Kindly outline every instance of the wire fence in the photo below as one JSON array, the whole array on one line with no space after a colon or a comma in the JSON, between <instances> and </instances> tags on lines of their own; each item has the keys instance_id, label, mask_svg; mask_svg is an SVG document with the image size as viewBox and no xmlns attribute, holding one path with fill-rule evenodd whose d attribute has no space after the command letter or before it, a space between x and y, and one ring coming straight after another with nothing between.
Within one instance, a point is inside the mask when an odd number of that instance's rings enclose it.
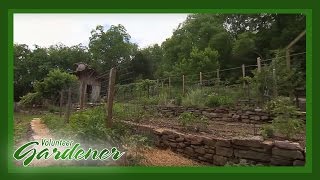
<instances>
[{"instance_id":1,"label":"wire fence","mask_svg":"<svg viewBox=\"0 0 320 180\"><path fill-rule=\"evenodd\" d=\"M134 77L130 76L134 73L128 69L122 69L116 73L120 80L116 82L115 99L117 102L130 103L145 105L188 105L188 99L196 101L196 97L200 99L201 95L197 95L197 93L209 98L214 95L224 98L228 96L229 100L240 106L260 106L270 98L278 95L276 85L277 73L276 75L277 68L272 63L273 60L286 61L287 56L280 56L280 57L261 60L257 60L257 64L244 64L240 66L214 70L210 72L196 72L192 74L187 74L183 75L179 74L166 77L162 77L157 79L148 79L137 81L133 83L127 83L133 81ZM247 77L253 77L255 72L260 71L265 67L272 67L263 73L262 82L259 87L257 87L246 80ZM291 54L290 57L300 56L300 60L305 60L305 52L301 52L299 53ZM207 106L202 103L198 103L201 105ZM208 99L202 99L205 101Z\"/></svg>"}]
</instances>

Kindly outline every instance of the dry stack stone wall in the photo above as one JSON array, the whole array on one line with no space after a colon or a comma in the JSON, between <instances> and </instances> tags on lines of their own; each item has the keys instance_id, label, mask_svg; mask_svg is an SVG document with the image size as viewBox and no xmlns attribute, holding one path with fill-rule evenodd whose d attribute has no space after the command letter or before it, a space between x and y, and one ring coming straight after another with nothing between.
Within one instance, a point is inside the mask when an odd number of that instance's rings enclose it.
<instances>
[{"instance_id":1,"label":"dry stack stone wall","mask_svg":"<svg viewBox=\"0 0 320 180\"><path fill-rule=\"evenodd\" d=\"M265 141L260 137L227 139L215 138L193 135L188 135L169 130L157 130L153 131L157 134L156 146L163 148L169 148L176 152L181 153L190 158L212 164L217 165L225 165L227 162L238 163L242 160L251 164L274 165L284 166L303 165L305 164L305 153L303 148L297 143L286 141Z\"/></svg>"},{"instance_id":2,"label":"dry stack stone wall","mask_svg":"<svg viewBox=\"0 0 320 180\"><path fill-rule=\"evenodd\" d=\"M191 112L195 115L197 116L201 116L202 115L206 117L210 120L221 121L237 121L246 123L250 123L255 122L255 123L264 122L268 122L272 121L273 117L269 113L265 112L260 109L248 110L237 109L219 108L200 108L186 107L176 106L172 107L160 106L156 106L155 108L157 112L167 117L179 116L181 113L186 112ZM300 118L305 120L305 115L303 114L298 118ZM146 110L150 109L155 107L146 106Z\"/></svg>"},{"instance_id":3,"label":"dry stack stone wall","mask_svg":"<svg viewBox=\"0 0 320 180\"><path fill-rule=\"evenodd\" d=\"M209 164L221 166L231 163L247 162L249 164L260 165L293 166L303 166L305 163L305 149L301 147L298 143L286 141L281 141L273 140L275 141L263 140L263 137L256 136L248 138L240 138L226 139L180 133L173 130L163 129L159 129L144 125L139 125L131 123L130 124L136 127L134 129L150 133L155 137L155 145L160 148L169 148L175 152L180 153L189 158Z\"/></svg>"}]
</instances>

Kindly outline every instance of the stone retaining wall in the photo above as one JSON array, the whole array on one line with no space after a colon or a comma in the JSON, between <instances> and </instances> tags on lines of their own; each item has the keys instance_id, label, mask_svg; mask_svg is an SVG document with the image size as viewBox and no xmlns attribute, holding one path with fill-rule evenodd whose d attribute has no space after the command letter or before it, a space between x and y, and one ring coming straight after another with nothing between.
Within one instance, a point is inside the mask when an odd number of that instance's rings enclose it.
<instances>
[{"instance_id":1,"label":"stone retaining wall","mask_svg":"<svg viewBox=\"0 0 320 180\"><path fill-rule=\"evenodd\" d=\"M167 117L178 116L182 113L185 112L191 112L195 115L198 116L202 115L206 117L210 120L221 121L238 121L246 123L250 123L254 122L257 123L268 122L272 121L273 117L273 116L268 113L261 110L262 109L248 110L235 109L219 108L199 108L185 107L177 106L173 107L157 106L153 107L147 106L145 107L147 110L152 108L155 109L159 113ZM300 118L305 120L305 115L301 114L299 118Z\"/></svg>"},{"instance_id":2,"label":"stone retaining wall","mask_svg":"<svg viewBox=\"0 0 320 180\"><path fill-rule=\"evenodd\" d=\"M175 152L180 153L189 158L199 161L220 166L226 165L228 162L234 163L245 162L249 164L260 165L293 166L303 166L305 163L305 151L298 143L286 141L266 141L257 136L249 138L240 138L226 139L186 134L166 129L157 129L149 126L129 123L137 128L134 129L143 131L144 133L148 132L153 134L155 137L155 146L162 148L169 148Z\"/></svg>"}]
</instances>

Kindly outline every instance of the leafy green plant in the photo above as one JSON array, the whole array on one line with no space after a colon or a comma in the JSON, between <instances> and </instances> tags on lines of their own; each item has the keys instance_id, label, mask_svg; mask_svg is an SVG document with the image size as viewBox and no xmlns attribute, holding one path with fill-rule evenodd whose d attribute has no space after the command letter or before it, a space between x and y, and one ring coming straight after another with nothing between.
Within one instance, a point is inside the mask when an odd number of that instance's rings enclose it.
<instances>
[{"instance_id":1,"label":"leafy green plant","mask_svg":"<svg viewBox=\"0 0 320 180\"><path fill-rule=\"evenodd\" d=\"M61 129L65 127L64 119L60 117L58 116L60 115L50 114L46 114L46 115L42 117L42 121L46 124L49 129L53 131L59 131L57 130Z\"/></svg>"},{"instance_id":2,"label":"leafy green plant","mask_svg":"<svg viewBox=\"0 0 320 180\"><path fill-rule=\"evenodd\" d=\"M275 131L274 127L270 124L266 124L268 125L263 125L262 129L261 134L264 138L272 138L274 135L274 131Z\"/></svg>"},{"instance_id":3,"label":"leafy green plant","mask_svg":"<svg viewBox=\"0 0 320 180\"><path fill-rule=\"evenodd\" d=\"M196 117L193 113L189 112L183 112L178 118L179 122L184 126L186 126L192 124L196 121Z\"/></svg>"},{"instance_id":4,"label":"leafy green plant","mask_svg":"<svg viewBox=\"0 0 320 180\"><path fill-rule=\"evenodd\" d=\"M191 130L202 131L207 129L208 122L208 118L204 116L198 117L197 117L191 112L183 112L183 113L179 115L178 120L181 125L187 127L187 129Z\"/></svg>"},{"instance_id":5,"label":"leafy green plant","mask_svg":"<svg viewBox=\"0 0 320 180\"><path fill-rule=\"evenodd\" d=\"M121 103L115 103L113 107L114 118L116 119L123 120L128 120L139 121L146 118L147 117L149 117L152 112L146 110L139 104Z\"/></svg>"},{"instance_id":6,"label":"leafy green plant","mask_svg":"<svg viewBox=\"0 0 320 180\"><path fill-rule=\"evenodd\" d=\"M209 95L205 103L206 106L211 107L217 107L227 105L229 105L233 103L232 99L227 96L220 95L214 94L210 94L212 95Z\"/></svg>"},{"instance_id":7,"label":"leafy green plant","mask_svg":"<svg viewBox=\"0 0 320 180\"><path fill-rule=\"evenodd\" d=\"M188 107L204 107L205 105L205 100L207 95L207 91L203 89L196 89L192 90L188 93L186 95L183 99L182 97L182 105Z\"/></svg>"},{"instance_id":8,"label":"leafy green plant","mask_svg":"<svg viewBox=\"0 0 320 180\"><path fill-rule=\"evenodd\" d=\"M37 92L33 93L29 93L21 97L21 101L20 99L19 104L25 107L30 107L35 104L41 104L42 100L42 98L41 93Z\"/></svg>"},{"instance_id":9,"label":"leafy green plant","mask_svg":"<svg viewBox=\"0 0 320 180\"><path fill-rule=\"evenodd\" d=\"M274 98L266 103L264 109L269 112L276 116L281 115L288 116L286 117L296 116L298 111L298 108L294 106L293 101L288 97L279 96L279 97Z\"/></svg>"},{"instance_id":10,"label":"leafy green plant","mask_svg":"<svg viewBox=\"0 0 320 180\"><path fill-rule=\"evenodd\" d=\"M303 121L298 119L297 117L298 111L297 106L296 108L290 99L291 98L285 97L278 97L273 99L267 103L266 104L264 109L266 110L275 116L272 125L274 128L276 132L286 135L287 138L291 138L295 135L300 132L304 129L304 123Z\"/></svg>"},{"instance_id":11,"label":"leafy green plant","mask_svg":"<svg viewBox=\"0 0 320 180\"><path fill-rule=\"evenodd\" d=\"M293 137L304 129L304 122L301 120L293 118L285 118L284 120L282 116L278 116L280 117L276 117L273 121L273 125L276 131L281 133L285 135L286 135L287 138L291 138Z\"/></svg>"}]
</instances>

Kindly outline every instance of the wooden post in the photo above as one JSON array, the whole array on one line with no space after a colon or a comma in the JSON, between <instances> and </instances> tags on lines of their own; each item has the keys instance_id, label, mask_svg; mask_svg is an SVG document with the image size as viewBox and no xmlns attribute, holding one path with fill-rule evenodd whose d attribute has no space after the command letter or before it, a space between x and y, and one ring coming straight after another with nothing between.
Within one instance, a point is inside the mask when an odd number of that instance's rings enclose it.
<instances>
[{"instance_id":1,"label":"wooden post","mask_svg":"<svg viewBox=\"0 0 320 180\"><path fill-rule=\"evenodd\" d=\"M113 102L114 96L115 84L116 70L117 69L113 68L110 70L109 79L109 85L108 90L107 105L106 109L107 113L107 118L105 124L107 128L111 128L112 126L112 114Z\"/></svg>"},{"instance_id":2,"label":"wooden post","mask_svg":"<svg viewBox=\"0 0 320 180\"><path fill-rule=\"evenodd\" d=\"M72 98L71 93L71 87L69 87L68 92L68 96L66 110L65 123L69 123L70 112L72 103L71 98Z\"/></svg>"},{"instance_id":3,"label":"wooden post","mask_svg":"<svg viewBox=\"0 0 320 180\"><path fill-rule=\"evenodd\" d=\"M243 79L245 76L245 66L246 65L242 64L242 71Z\"/></svg>"},{"instance_id":4,"label":"wooden post","mask_svg":"<svg viewBox=\"0 0 320 180\"><path fill-rule=\"evenodd\" d=\"M242 64L242 75L244 79L245 77L246 74L245 73L245 66L246 65ZM243 81L243 86L245 89L245 81Z\"/></svg>"},{"instance_id":5,"label":"wooden post","mask_svg":"<svg viewBox=\"0 0 320 180\"><path fill-rule=\"evenodd\" d=\"M257 61L258 72L261 73L261 58L259 57L258 56Z\"/></svg>"},{"instance_id":6,"label":"wooden post","mask_svg":"<svg viewBox=\"0 0 320 180\"><path fill-rule=\"evenodd\" d=\"M59 112L60 110L59 114L60 118L62 116L62 112L63 98L63 90L61 90L60 93L60 108Z\"/></svg>"},{"instance_id":7,"label":"wooden post","mask_svg":"<svg viewBox=\"0 0 320 180\"><path fill-rule=\"evenodd\" d=\"M83 109L84 108L85 94L86 85L85 81L83 81L81 82L80 93L80 100L79 105L80 103L80 109Z\"/></svg>"},{"instance_id":8,"label":"wooden post","mask_svg":"<svg viewBox=\"0 0 320 180\"><path fill-rule=\"evenodd\" d=\"M159 96L160 95L159 88L159 79L157 79L156 92L158 95Z\"/></svg>"},{"instance_id":9,"label":"wooden post","mask_svg":"<svg viewBox=\"0 0 320 180\"><path fill-rule=\"evenodd\" d=\"M168 81L168 85L169 97L171 97L171 78L169 76Z\"/></svg>"},{"instance_id":10,"label":"wooden post","mask_svg":"<svg viewBox=\"0 0 320 180\"><path fill-rule=\"evenodd\" d=\"M306 34L306 30L305 30L299 34L294 40L289 43L285 49L286 51L286 64L288 69L290 70L291 63L290 60L291 62L290 57L290 48L295 44Z\"/></svg>"},{"instance_id":11,"label":"wooden post","mask_svg":"<svg viewBox=\"0 0 320 180\"><path fill-rule=\"evenodd\" d=\"M183 96L185 93L185 76L183 74L182 79L183 80L182 82L183 84L182 83L183 87Z\"/></svg>"},{"instance_id":12,"label":"wooden post","mask_svg":"<svg viewBox=\"0 0 320 180\"><path fill-rule=\"evenodd\" d=\"M274 83L273 88L274 97L277 97L278 96L277 87L276 71L275 64L276 64L273 60L273 67L272 71L273 69L272 76L273 74L273 79Z\"/></svg>"},{"instance_id":13,"label":"wooden post","mask_svg":"<svg viewBox=\"0 0 320 180\"><path fill-rule=\"evenodd\" d=\"M199 77L200 81L200 86L202 86L202 72L200 72L200 79Z\"/></svg>"},{"instance_id":14,"label":"wooden post","mask_svg":"<svg viewBox=\"0 0 320 180\"><path fill-rule=\"evenodd\" d=\"M218 68L216 72L217 79L217 83L219 86L220 82L220 77L219 70Z\"/></svg>"}]
</instances>

